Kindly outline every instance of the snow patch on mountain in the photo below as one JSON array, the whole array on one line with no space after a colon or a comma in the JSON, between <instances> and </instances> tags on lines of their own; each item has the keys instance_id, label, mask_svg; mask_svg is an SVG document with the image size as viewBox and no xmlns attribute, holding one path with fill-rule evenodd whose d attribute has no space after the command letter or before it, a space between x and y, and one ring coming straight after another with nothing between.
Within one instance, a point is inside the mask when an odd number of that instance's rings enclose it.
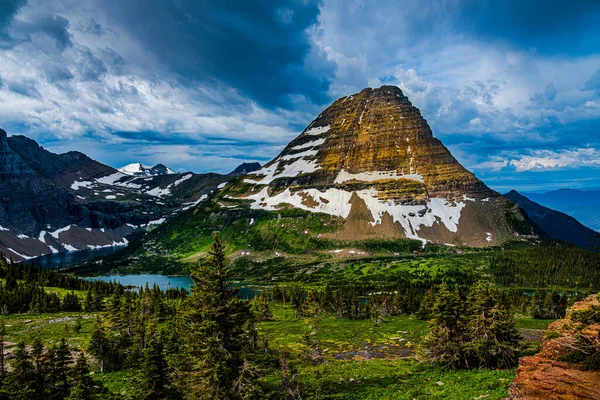
<instances>
[{"instance_id":1,"label":"snow patch on mountain","mask_svg":"<svg viewBox=\"0 0 600 400\"><path fill-rule=\"evenodd\" d=\"M57 239L59 239L59 234L66 231L70 230L71 226L72 225L68 225L68 226L61 228L58 229L52 232L49 232L51 236Z\"/></svg>"},{"instance_id":2,"label":"snow patch on mountain","mask_svg":"<svg viewBox=\"0 0 600 400\"><path fill-rule=\"evenodd\" d=\"M287 177L295 177L301 174L314 172L321 168L315 160L308 160L299 157L312 156L317 152L308 154L287 155L282 157L279 160L286 161L290 159L296 160L289 164L283 164L283 170L279 170L281 162L277 161L268 167L264 167L259 170L250 173L247 175L262 175L264 178L246 178L243 182L264 185L268 185L275 179Z\"/></svg>"},{"instance_id":3,"label":"snow patch on mountain","mask_svg":"<svg viewBox=\"0 0 600 400\"><path fill-rule=\"evenodd\" d=\"M145 165L141 163L133 163L122 167L117 170L126 175L137 176L153 176L171 174L176 173L169 168L161 164L152 167Z\"/></svg>"},{"instance_id":4,"label":"snow patch on mountain","mask_svg":"<svg viewBox=\"0 0 600 400\"><path fill-rule=\"evenodd\" d=\"M77 190L81 187L88 188L92 185L93 185L93 182L89 181L74 181L71 186L72 191L73 190Z\"/></svg>"},{"instance_id":5,"label":"snow patch on mountain","mask_svg":"<svg viewBox=\"0 0 600 400\"><path fill-rule=\"evenodd\" d=\"M372 216L372 225L374 226L382 223L382 219L385 214L391 215L393 221L399 223L405 231L406 237L426 242L418 233L422 226L431 227L437 223L443 224L450 232L457 232L461 211L466 206L464 202L450 202L446 199L436 198L430 198L425 205L403 205L391 200L380 200L378 191L373 188L357 191L347 191L335 188L331 188L324 191L316 189L305 189L291 193L289 188L273 196L269 195L269 187L263 187L261 191L247 197L248 201L252 199L251 208L274 211L286 204L301 209L313 212L320 212L339 217L347 218L352 208L351 199L354 194L364 201Z\"/></svg>"},{"instance_id":6,"label":"snow patch on mountain","mask_svg":"<svg viewBox=\"0 0 600 400\"><path fill-rule=\"evenodd\" d=\"M390 179L407 179L417 181L423 183L424 181L423 176L415 173L409 174L399 173L396 171L372 171L353 174L342 169L338 174L334 182L334 183L339 184L354 180L358 181L369 182Z\"/></svg>"},{"instance_id":7,"label":"snow patch on mountain","mask_svg":"<svg viewBox=\"0 0 600 400\"><path fill-rule=\"evenodd\" d=\"M306 130L305 134L308 135L320 135L326 133L331 129L330 125L325 125L327 126L323 126L311 128L307 130Z\"/></svg>"},{"instance_id":8,"label":"snow patch on mountain","mask_svg":"<svg viewBox=\"0 0 600 400\"><path fill-rule=\"evenodd\" d=\"M313 141L307 142L293 147L289 150L299 150L316 147L320 146L325 143L325 139L318 139Z\"/></svg>"}]
</instances>

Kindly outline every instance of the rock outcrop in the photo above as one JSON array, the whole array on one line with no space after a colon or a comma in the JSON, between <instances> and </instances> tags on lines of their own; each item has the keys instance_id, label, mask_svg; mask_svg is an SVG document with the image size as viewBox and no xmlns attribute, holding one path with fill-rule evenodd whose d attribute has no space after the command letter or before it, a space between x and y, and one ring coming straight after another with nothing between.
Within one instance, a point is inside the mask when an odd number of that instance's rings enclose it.
<instances>
[{"instance_id":1,"label":"rock outcrop","mask_svg":"<svg viewBox=\"0 0 600 400\"><path fill-rule=\"evenodd\" d=\"M509 388L510 399L539 400L564 400L587 399L600 399L600 370L585 370L585 362L573 357L569 357L578 346L578 338L583 337L598 346L600 342L600 323L594 322L581 322L573 317L574 313L596 308L600 314L600 301L597 295L592 295L574 304L568 311L565 319L555 321L548 327L548 338L544 340L538 354L520 359L515 379Z\"/></svg>"},{"instance_id":2,"label":"rock outcrop","mask_svg":"<svg viewBox=\"0 0 600 400\"><path fill-rule=\"evenodd\" d=\"M358 240L371 237L408 238L454 245L482 246L497 245L509 240L515 240L534 233L528 220L512 203L492 190L459 163L442 143L434 137L427 122L398 87L384 86L377 89L365 89L359 93L339 99L324 111L273 160L257 171L251 173L235 188L230 188L231 196L251 200L251 207L270 210L291 206L344 218L348 223L335 235L337 239Z\"/></svg>"}]
</instances>

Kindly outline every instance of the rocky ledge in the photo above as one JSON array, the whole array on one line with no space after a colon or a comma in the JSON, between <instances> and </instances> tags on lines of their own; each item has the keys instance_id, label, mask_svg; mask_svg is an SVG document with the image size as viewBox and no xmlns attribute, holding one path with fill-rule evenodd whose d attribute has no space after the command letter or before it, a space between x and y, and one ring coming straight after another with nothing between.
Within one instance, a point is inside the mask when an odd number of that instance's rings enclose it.
<instances>
[{"instance_id":1,"label":"rocky ledge","mask_svg":"<svg viewBox=\"0 0 600 400\"><path fill-rule=\"evenodd\" d=\"M555 321L549 326L547 335L541 346L539 353L533 356L521 358L518 367L515 378L509 390L510 399L545 400L553 399L558 400L593 399L600 399L600 371L594 363L598 363L598 352L600 348L600 300L598 295L592 295L572 305L564 319Z\"/></svg>"}]
</instances>

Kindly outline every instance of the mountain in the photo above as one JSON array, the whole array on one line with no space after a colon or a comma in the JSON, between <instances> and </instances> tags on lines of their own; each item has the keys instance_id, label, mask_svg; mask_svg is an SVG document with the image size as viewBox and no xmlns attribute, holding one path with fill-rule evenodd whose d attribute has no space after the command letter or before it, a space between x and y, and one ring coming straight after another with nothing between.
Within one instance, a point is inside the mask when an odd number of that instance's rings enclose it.
<instances>
[{"instance_id":1,"label":"mountain","mask_svg":"<svg viewBox=\"0 0 600 400\"><path fill-rule=\"evenodd\" d=\"M200 174L189 173L176 174L161 164L151 168L151 176L145 173L141 176L124 173L94 160L79 152L56 154L47 151L33 140L23 136L8 136L5 131L0 129L0 252L16 260L22 260L54 252L102 247L128 243L126 237L134 232L157 226L168 218L197 204L224 183L238 175Z\"/></svg>"},{"instance_id":2,"label":"mountain","mask_svg":"<svg viewBox=\"0 0 600 400\"><path fill-rule=\"evenodd\" d=\"M118 171L127 175L138 176L156 176L174 174L176 173L161 163L153 167L146 166L140 163L132 163L118 169Z\"/></svg>"},{"instance_id":3,"label":"mountain","mask_svg":"<svg viewBox=\"0 0 600 400\"><path fill-rule=\"evenodd\" d=\"M527 215L552 239L568 242L589 250L600 248L600 233L588 228L579 222L574 218L564 213L550 209L530 200L514 190L504 195L504 196L524 210Z\"/></svg>"},{"instance_id":4,"label":"mountain","mask_svg":"<svg viewBox=\"0 0 600 400\"><path fill-rule=\"evenodd\" d=\"M523 193L528 198L542 205L565 213L575 218L586 226L600 233L600 199L600 189L590 190L560 189L545 193Z\"/></svg>"},{"instance_id":5,"label":"mountain","mask_svg":"<svg viewBox=\"0 0 600 400\"><path fill-rule=\"evenodd\" d=\"M320 115L274 159L259 170L250 173L240 182L228 189L229 198L246 200L251 208L274 211L290 207L337 216L345 220L341 229L330 236L344 240L358 240L376 237L407 238L428 242L479 247L497 245L520 236L534 234L528 222L516 207L498 193L492 190L459 163L433 134L426 121L398 87L384 86L377 89L365 89L359 93L338 99Z\"/></svg>"},{"instance_id":6,"label":"mountain","mask_svg":"<svg viewBox=\"0 0 600 400\"><path fill-rule=\"evenodd\" d=\"M244 174L256 171L260 169L261 167L260 163L256 162L252 162L248 163L244 162L231 172L233 174Z\"/></svg>"},{"instance_id":7,"label":"mountain","mask_svg":"<svg viewBox=\"0 0 600 400\"><path fill-rule=\"evenodd\" d=\"M118 268L125 265L133 271L178 271L182 261L194 261L209 250L212 232L219 231L227 246L227 251L242 268L265 268L266 273L275 273L281 263L306 268L341 259L361 257L395 257L402 253L435 251L437 245L482 247L500 245L509 241L527 241L545 235L517 206L487 186L459 163L432 133L425 119L397 87L384 86L378 89L366 89L356 94L339 99L324 111L274 159L259 169L230 181L201 204L170 220L131 245L114 266Z\"/></svg>"}]
</instances>

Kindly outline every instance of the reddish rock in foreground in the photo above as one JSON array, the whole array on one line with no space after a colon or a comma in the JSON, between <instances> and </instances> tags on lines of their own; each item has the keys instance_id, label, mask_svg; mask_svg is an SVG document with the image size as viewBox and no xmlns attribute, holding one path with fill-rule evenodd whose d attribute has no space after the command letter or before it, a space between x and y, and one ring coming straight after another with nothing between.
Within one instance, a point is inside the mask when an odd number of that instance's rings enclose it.
<instances>
[{"instance_id":1,"label":"reddish rock in foreground","mask_svg":"<svg viewBox=\"0 0 600 400\"><path fill-rule=\"evenodd\" d=\"M548 330L553 338L544 341L538 354L520 359L515 379L509 390L510 399L539 400L537 399L551 400L600 399L600 371L583 371L580 364L560 361L564 356L568 354L574 342L574 334L578 327L584 335L598 340L598 324L591 324L587 327L583 327L572 321L570 317L575 310L579 311L594 306L600 306L600 301L597 295L592 295L578 302L569 310L565 319L556 321L549 326Z\"/></svg>"}]
</instances>

